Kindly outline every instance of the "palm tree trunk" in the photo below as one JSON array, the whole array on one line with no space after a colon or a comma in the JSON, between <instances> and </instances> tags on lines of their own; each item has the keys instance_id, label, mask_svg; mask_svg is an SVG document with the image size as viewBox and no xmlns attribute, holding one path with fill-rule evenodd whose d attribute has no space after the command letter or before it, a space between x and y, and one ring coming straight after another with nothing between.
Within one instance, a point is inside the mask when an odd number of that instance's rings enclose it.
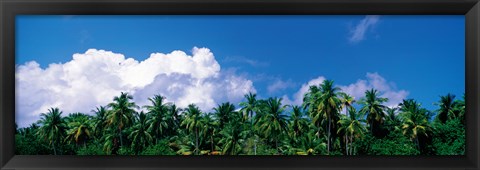
<instances>
[{"instance_id":1,"label":"palm tree trunk","mask_svg":"<svg viewBox=\"0 0 480 170\"><path fill-rule=\"evenodd\" d=\"M278 154L278 136L275 132L274 134L275 138L275 147L277 148L275 148L277 151Z\"/></svg>"},{"instance_id":2,"label":"palm tree trunk","mask_svg":"<svg viewBox=\"0 0 480 170\"><path fill-rule=\"evenodd\" d=\"M52 143L53 148L54 152L54 155L57 155L55 145L55 143Z\"/></svg>"},{"instance_id":3,"label":"palm tree trunk","mask_svg":"<svg viewBox=\"0 0 480 170\"><path fill-rule=\"evenodd\" d=\"M347 156L348 154L348 148L349 150L348 145L348 135L347 134L344 136L345 140L345 147L346 151L345 152Z\"/></svg>"},{"instance_id":4,"label":"palm tree trunk","mask_svg":"<svg viewBox=\"0 0 480 170\"><path fill-rule=\"evenodd\" d=\"M255 135L254 144L254 155L256 155L256 154L257 144L256 146L257 142L257 138Z\"/></svg>"},{"instance_id":5,"label":"palm tree trunk","mask_svg":"<svg viewBox=\"0 0 480 170\"><path fill-rule=\"evenodd\" d=\"M353 155L353 137L352 139L353 134L351 134L350 137L350 155Z\"/></svg>"},{"instance_id":6,"label":"palm tree trunk","mask_svg":"<svg viewBox=\"0 0 480 170\"><path fill-rule=\"evenodd\" d=\"M331 125L331 121L329 117L328 122L328 135L327 139L328 137L327 142L327 152L329 155L330 149L330 139L331 131L330 133Z\"/></svg>"},{"instance_id":7,"label":"palm tree trunk","mask_svg":"<svg viewBox=\"0 0 480 170\"><path fill-rule=\"evenodd\" d=\"M198 130L199 129L195 128L195 135L196 139L195 150L196 155L198 155L198 144L199 146L198 142L199 144L198 139Z\"/></svg>"},{"instance_id":8,"label":"palm tree trunk","mask_svg":"<svg viewBox=\"0 0 480 170\"><path fill-rule=\"evenodd\" d=\"M251 124L250 131L250 136L252 137L254 136L253 131L253 111L251 111L250 114L250 120L251 118L250 122ZM253 145L254 149L254 155L256 155L256 140L254 140L254 147Z\"/></svg>"},{"instance_id":9,"label":"palm tree trunk","mask_svg":"<svg viewBox=\"0 0 480 170\"><path fill-rule=\"evenodd\" d=\"M232 150L231 154L232 153L231 155L235 155L235 144L236 146L235 142L236 143L234 139L233 141Z\"/></svg>"},{"instance_id":10,"label":"palm tree trunk","mask_svg":"<svg viewBox=\"0 0 480 170\"><path fill-rule=\"evenodd\" d=\"M355 155L356 153L356 146L353 146L352 144L353 150L352 151L352 155ZM352 137L352 142L354 139L352 135Z\"/></svg>"},{"instance_id":11,"label":"palm tree trunk","mask_svg":"<svg viewBox=\"0 0 480 170\"><path fill-rule=\"evenodd\" d=\"M416 136L415 139L415 143L417 143L417 148L419 152L420 150L420 142L418 140L418 136Z\"/></svg>"},{"instance_id":12,"label":"palm tree trunk","mask_svg":"<svg viewBox=\"0 0 480 170\"><path fill-rule=\"evenodd\" d=\"M213 153L214 149L213 138L213 133L212 133L210 138L211 142L211 150Z\"/></svg>"},{"instance_id":13,"label":"palm tree trunk","mask_svg":"<svg viewBox=\"0 0 480 170\"><path fill-rule=\"evenodd\" d=\"M372 136L373 134L373 119L370 124L370 129Z\"/></svg>"},{"instance_id":14,"label":"palm tree trunk","mask_svg":"<svg viewBox=\"0 0 480 170\"><path fill-rule=\"evenodd\" d=\"M276 139L275 142L277 152L278 154L278 139Z\"/></svg>"},{"instance_id":15,"label":"palm tree trunk","mask_svg":"<svg viewBox=\"0 0 480 170\"><path fill-rule=\"evenodd\" d=\"M250 119L251 126L251 130L253 127L253 111L251 111L250 116L251 121Z\"/></svg>"},{"instance_id":16,"label":"palm tree trunk","mask_svg":"<svg viewBox=\"0 0 480 170\"><path fill-rule=\"evenodd\" d=\"M119 126L118 130L119 128L119 134L120 142L120 146L123 146L123 141L121 132L121 128Z\"/></svg>"}]
</instances>

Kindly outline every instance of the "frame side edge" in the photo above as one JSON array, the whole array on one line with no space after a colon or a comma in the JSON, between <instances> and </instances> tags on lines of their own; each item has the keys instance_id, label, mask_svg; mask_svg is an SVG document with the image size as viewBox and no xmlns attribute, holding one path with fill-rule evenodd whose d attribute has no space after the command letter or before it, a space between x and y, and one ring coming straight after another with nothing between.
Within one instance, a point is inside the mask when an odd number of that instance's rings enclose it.
<instances>
[{"instance_id":1,"label":"frame side edge","mask_svg":"<svg viewBox=\"0 0 480 170\"><path fill-rule=\"evenodd\" d=\"M1 13L0 28L0 72L2 72L2 76L0 78L0 148L0 168L2 168L14 157L14 144L15 146L14 137L15 132L14 125L14 116L15 98L15 90L8 90L10 89L14 89L15 84L14 71L15 69L14 42L15 34L8 34L8 32L13 32L15 28L15 19L14 10L8 7L14 3L5 2L4 0L0 0L0 9Z\"/></svg>"},{"instance_id":2,"label":"frame side edge","mask_svg":"<svg viewBox=\"0 0 480 170\"><path fill-rule=\"evenodd\" d=\"M466 138L468 139L466 145L466 155L470 164L471 163L478 170L480 163L479 155L480 149L480 143L479 134L474 131L480 129L480 124L477 123L480 122L480 118L478 115L479 111L479 107L478 103L480 98L478 87L480 84L479 72L480 72L479 66L480 64L480 48L479 50L480 36L479 30L480 28L480 2L476 1L478 2L466 13L465 18L465 38L466 44L465 48L466 56L466 94L467 102L466 100L467 109L466 122L467 120Z\"/></svg>"},{"instance_id":3,"label":"frame side edge","mask_svg":"<svg viewBox=\"0 0 480 170\"><path fill-rule=\"evenodd\" d=\"M0 0L0 38L0 57L1 61L3 61L4 56L5 57L3 48L5 43L4 35L5 19L4 3L4 1ZM4 131L4 117L5 113L3 111L4 103L4 99L3 95L4 95L3 91L4 90L0 91L0 150L4 150L5 148L5 144L4 140L5 136ZM5 157L4 152L0 152L0 169L5 165L7 160ZM3 75L0 79L0 89L3 89L3 84L4 80ZM0 62L0 69L4 69L4 63L5 62ZM3 72L3 70L0 71L1 72Z\"/></svg>"}]
</instances>

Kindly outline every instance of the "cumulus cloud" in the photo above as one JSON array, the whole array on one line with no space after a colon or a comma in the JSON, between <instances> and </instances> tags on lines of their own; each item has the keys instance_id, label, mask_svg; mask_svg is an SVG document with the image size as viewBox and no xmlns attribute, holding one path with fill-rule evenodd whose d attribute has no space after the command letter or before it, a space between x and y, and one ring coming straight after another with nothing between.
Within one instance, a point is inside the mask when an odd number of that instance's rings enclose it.
<instances>
[{"instance_id":1,"label":"cumulus cloud","mask_svg":"<svg viewBox=\"0 0 480 170\"><path fill-rule=\"evenodd\" d=\"M392 107L397 106L400 102L408 96L409 92L405 90L398 90L393 82L389 82L384 78L377 73L366 73L366 80L361 79L354 83L349 85L343 86L339 86L343 91L353 96L357 100L365 96L365 91L369 90L373 88L379 91L381 97L387 98L390 100L384 104L387 106Z\"/></svg>"},{"instance_id":2,"label":"cumulus cloud","mask_svg":"<svg viewBox=\"0 0 480 170\"><path fill-rule=\"evenodd\" d=\"M61 64L51 64L43 70L35 60L16 67L16 99L17 107L16 120L20 127L27 126L40 118L40 113L44 113L51 107L59 107L65 114L75 112L88 113L97 106L107 104L112 101L113 97L118 95L122 92L128 92L134 96L134 101L139 105L149 104L147 98L157 94L166 95L167 101L174 102L181 107L185 107L191 103L195 103L203 110L210 110L218 103L225 101L237 102L241 100L244 94L250 92L256 92L252 81L242 76L229 72L222 72L220 67L213 54L208 48L201 48L193 47L191 56L182 51L174 51L168 54L160 53L152 53L149 58L142 61L138 61L132 58L127 58L122 54L104 50L90 49L83 53L74 54L71 61Z\"/></svg>"},{"instance_id":3,"label":"cumulus cloud","mask_svg":"<svg viewBox=\"0 0 480 170\"><path fill-rule=\"evenodd\" d=\"M373 88L379 91L381 97L387 98L390 100L384 104L387 106L392 107L397 106L400 102L408 96L409 92L405 90L398 90L393 82L389 82L384 78L377 73L366 73L366 79L360 79L356 82L348 85L337 85L342 91L354 97L357 101L361 98L365 96L365 91L369 90ZM304 94L308 92L309 87L312 85L318 85L322 83L325 79L325 77L321 76L320 77L313 79L306 83L293 95L293 99L291 99L286 95L283 96L285 102L288 104L300 105L303 101Z\"/></svg>"},{"instance_id":4,"label":"cumulus cloud","mask_svg":"<svg viewBox=\"0 0 480 170\"><path fill-rule=\"evenodd\" d=\"M380 16L376 15L368 15L358 23L351 32L350 34L349 41L353 43L360 42L360 41L364 40L367 29L368 30L378 23Z\"/></svg>"}]
</instances>

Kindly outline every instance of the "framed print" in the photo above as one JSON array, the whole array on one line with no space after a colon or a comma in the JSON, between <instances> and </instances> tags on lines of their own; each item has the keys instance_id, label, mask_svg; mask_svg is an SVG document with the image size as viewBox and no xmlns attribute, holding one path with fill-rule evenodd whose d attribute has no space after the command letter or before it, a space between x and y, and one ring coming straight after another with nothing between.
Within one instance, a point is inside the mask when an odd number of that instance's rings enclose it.
<instances>
[{"instance_id":1,"label":"framed print","mask_svg":"<svg viewBox=\"0 0 480 170\"><path fill-rule=\"evenodd\" d=\"M478 169L479 122L478 111L479 1L428 0L412 1L332 1L314 0L292 1L197 1L189 0L167 1L155 0L135 1L123 0L101 1L56 1L3 0L0 5L1 17L1 43L0 148L1 169L166 169L371 169Z\"/></svg>"}]
</instances>

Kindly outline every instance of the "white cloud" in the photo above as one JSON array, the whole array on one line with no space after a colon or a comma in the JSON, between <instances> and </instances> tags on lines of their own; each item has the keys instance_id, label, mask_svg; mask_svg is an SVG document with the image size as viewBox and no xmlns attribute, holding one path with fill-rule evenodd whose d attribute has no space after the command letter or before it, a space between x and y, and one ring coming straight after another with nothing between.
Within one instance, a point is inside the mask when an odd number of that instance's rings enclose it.
<instances>
[{"instance_id":1,"label":"white cloud","mask_svg":"<svg viewBox=\"0 0 480 170\"><path fill-rule=\"evenodd\" d=\"M366 80L357 80L357 82L349 85L343 86L339 86L343 91L353 96L357 101L361 98L365 96L365 91L369 90L373 88L379 91L381 97L387 98L390 100L384 104L389 107L397 106L400 102L408 96L409 92L405 90L398 90L393 82L389 82L384 78L377 73L366 73Z\"/></svg>"},{"instance_id":2,"label":"white cloud","mask_svg":"<svg viewBox=\"0 0 480 170\"><path fill-rule=\"evenodd\" d=\"M373 88L378 90L380 94L380 97L388 98L390 100L384 104L389 107L397 106L400 102L408 96L409 92L405 90L398 90L393 82L389 82L384 78L377 73L366 73L366 79L360 79L356 82L348 85L336 85L342 89L342 91L353 96L357 101L361 98L365 96L365 91L369 90ZM322 83L325 79L325 77L321 76L311 80L307 83L303 84L301 88L293 95L293 99L291 99L286 95L283 96L284 100L287 104L293 104L298 105L302 104L304 95L308 90L311 85L318 85Z\"/></svg>"},{"instance_id":3,"label":"white cloud","mask_svg":"<svg viewBox=\"0 0 480 170\"><path fill-rule=\"evenodd\" d=\"M380 16L376 15L367 15L366 17L359 22L351 32L351 34L349 38L349 41L353 43L359 42L365 39L365 34L368 29L373 27L374 25L378 23Z\"/></svg>"},{"instance_id":4,"label":"white cloud","mask_svg":"<svg viewBox=\"0 0 480 170\"><path fill-rule=\"evenodd\" d=\"M305 94L306 93L307 93L310 87L311 86L315 85L317 86L323 82L326 78L322 76L320 76L316 78L311 80L308 82L302 85L300 89L293 95L293 100L291 99L286 95L283 96L283 101L286 103L284 104L295 105L301 105L303 102L303 98Z\"/></svg>"},{"instance_id":5,"label":"white cloud","mask_svg":"<svg viewBox=\"0 0 480 170\"><path fill-rule=\"evenodd\" d=\"M34 61L21 65L16 65L16 99L17 107L16 120L20 127L27 126L40 118L40 113L44 113L51 107L58 107L64 111L64 115L73 112L81 112L88 113L98 105L105 105L112 101L113 97L118 95L122 92L128 92L134 96L134 101L139 105L149 104L147 98L157 94L165 95L168 101L174 102L182 108L191 103L195 103L203 110L209 110L218 103L226 101L236 102L240 101L245 93L256 91L252 81L231 72L222 72L212 52L207 48L200 48L194 47L191 56L182 51L174 51L168 54L154 53L148 58L143 61L137 61L132 58L126 58L124 55L103 50L91 49L82 54L74 54L72 60L63 64L50 64L47 68L43 69Z\"/></svg>"},{"instance_id":6,"label":"white cloud","mask_svg":"<svg viewBox=\"0 0 480 170\"><path fill-rule=\"evenodd\" d=\"M267 87L267 90L269 94L277 93L282 91L290 87L293 87L294 85L294 84L291 80L285 81L280 80L282 79L277 79L271 84Z\"/></svg>"}]
</instances>

